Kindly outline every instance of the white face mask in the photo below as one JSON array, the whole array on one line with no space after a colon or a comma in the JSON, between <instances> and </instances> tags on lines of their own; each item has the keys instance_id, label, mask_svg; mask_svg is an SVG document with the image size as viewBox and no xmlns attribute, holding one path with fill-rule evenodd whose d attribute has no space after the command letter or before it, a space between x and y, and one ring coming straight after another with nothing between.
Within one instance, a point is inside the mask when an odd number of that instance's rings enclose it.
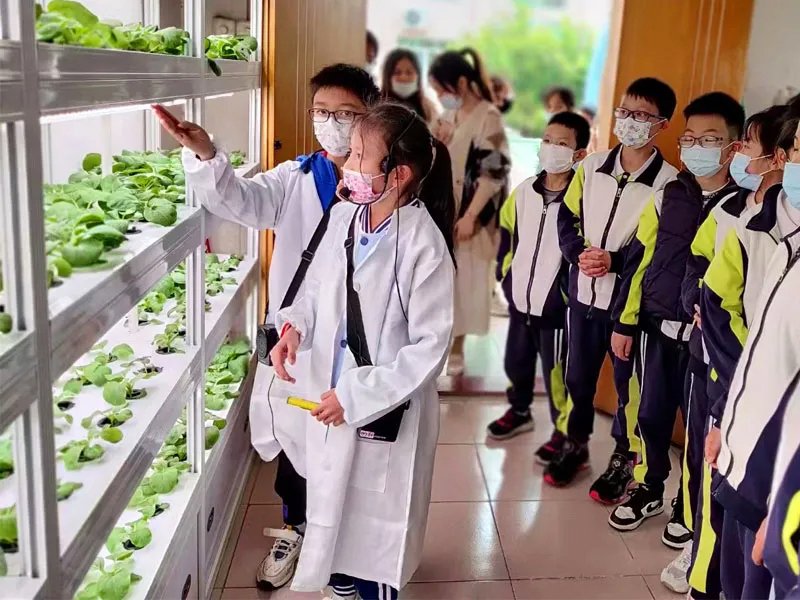
<instances>
[{"instance_id":1,"label":"white face mask","mask_svg":"<svg viewBox=\"0 0 800 600\"><path fill-rule=\"evenodd\" d=\"M636 149L643 147L655 136L650 134L653 123L647 122L641 122L637 121L631 116L624 119L616 119L614 130L614 134L624 146L630 147Z\"/></svg>"},{"instance_id":2,"label":"white face mask","mask_svg":"<svg viewBox=\"0 0 800 600\"><path fill-rule=\"evenodd\" d=\"M392 91L400 98L407 99L419 90L419 80L415 79L410 82L402 82L393 78L391 82Z\"/></svg>"},{"instance_id":3,"label":"white face mask","mask_svg":"<svg viewBox=\"0 0 800 600\"><path fill-rule=\"evenodd\" d=\"M337 157L341 157L346 156L350 146L350 139L353 123L345 124L338 123L331 114L328 120L322 123L314 122L314 129L315 137L323 148L331 155Z\"/></svg>"},{"instance_id":4,"label":"white face mask","mask_svg":"<svg viewBox=\"0 0 800 600\"><path fill-rule=\"evenodd\" d=\"M566 146L560 146L555 144L542 142L538 153L539 161L539 168L551 174L563 173L569 171L572 167L574 163L573 157L574 155L574 150Z\"/></svg>"}]
</instances>

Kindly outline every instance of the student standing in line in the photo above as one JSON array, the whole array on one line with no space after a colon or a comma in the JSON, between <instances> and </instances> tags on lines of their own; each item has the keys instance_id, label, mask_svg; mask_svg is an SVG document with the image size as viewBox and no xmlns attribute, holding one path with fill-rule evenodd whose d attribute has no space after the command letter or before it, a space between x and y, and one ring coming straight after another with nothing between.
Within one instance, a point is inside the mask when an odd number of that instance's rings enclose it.
<instances>
[{"instance_id":1,"label":"student standing in line","mask_svg":"<svg viewBox=\"0 0 800 600\"><path fill-rule=\"evenodd\" d=\"M693 312L687 312L682 304L681 291L691 244L699 226L715 207L736 196L740 189L730 179L728 164L738 148L744 122L744 108L734 99L723 92L713 92L696 98L682 111L687 124L679 142L684 170L655 195L642 214L636 235L626 257L621 293L627 300L616 320L611 346L618 359L625 360L623 352L629 337L642 333L635 364L641 387L637 424L642 446L642 461L634 469L634 478L638 485L623 504L619 505L609 517L610 526L621 531L635 530L645 519L663 512L665 483L670 470L670 442L678 408L687 422L689 388L692 382L687 377L689 354L688 344L693 327ZM682 549L682 554L662 576L666 586L682 594L688 591L687 574L692 554L692 521L685 519L683 503L688 501L680 490L672 505L672 516L662 535L662 542L670 548ZM700 474L685 471L681 478L696 493Z\"/></svg>"},{"instance_id":2,"label":"student standing in line","mask_svg":"<svg viewBox=\"0 0 800 600\"><path fill-rule=\"evenodd\" d=\"M400 103L412 109L428 123L432 123L437 116L437 111L433 102L426 97L421 79L420 65L417 56L411 50L400 48L394 50L387 55L383 65L381 94L383 99Z\"/></svg>"},{"instance_id":3,"label":"student standing in line","mask_svg":"<svg viewBox=\"0 0 800 600\"><path fill-rule=\"evenodd\" d=\"M682 486L685 524L693 531L692 555L687 583L683 585L682 573L684 568L683 554L664 569L661 580L670 589L680 592L690 585L691 598L718 598L721 591L720 560L720 544L723 520L723 509L711 495L712 471L704 458L705 439L708 432L712 398L718 397L720 385L715 371L708 365L709 359L702 340L699 308L702 282L711 260L720 250L727 234L739 218L750 218L760 210L765 191L781 180L782 172L778 167L775 151L787 108L780 105L752 115L745 123L741 148L730 162L730 175L740 188L736 195L714 207L699 229L693 241L682 288L683 307L689 313L694 313L696 326L690 335L689 388Z\"/></svg>"},{"instance_id":4,"label":"student standing in line","mask_svg":"<svg viewBox=\"0 0 800 600\"><path fill-rule=\"evenodd\" d=\"M590 496L598 502L612 504L623 500L632 477L632 465L639 447L634 431L638 403L636 394L630 404L628 390L633 373L633 338L623 350L625 361L611 355L612 313L617 302L625 303L626 299L620 295L620 276L624 271L626 253L635 234L640 216L652 194L675 178L677 170L665 161L655 145L655 137L666 128L676 106L675 94L667 84L651 77L634 81L628 88L616 112L615 134L622 143L611 150L592 154L581 163L570 185L559 213L559 235L562 252L570 264L569 305L567 317L568 349L566 372L568 403L567 440L545 471L545 482L557 486L568 485L589 462L588 442L593 428L596 384L605 355L612 356L618 404L613 430L616 446L606 471L591 485Z\"/></svg>"},{"instance_id":5,"label":"student standing in line","mask_svg":"<svg viewBox=\"0 0 800 600\"><path fill-rule=\"evenodd\" d=\"M454 265L451 254L454 205L449 158L445 146L433 138L422 118L399 104L382 104L369 111L355 127L339 193L347 201L336 206L316 260L311 264L304 296L277 315L283 336L271 353L277 376L296 385L298 394L320 404L304 417L307 443L308 526L292 588L297 591L313 591L329 585L329 599L393 600L415 572L422 554L439 426L439 405L435 381L447 356L452 331ZM292 366L303 351L311 355L302 370Z\"/></svg>"},{"instance_id":6,"label":"student standing in line","mask_svg":"<svg viewBox=\"0 0 800 600\"><path fill-rule=\"evenodd\" d=\"M758 565L763 563L773 576L774 597L779 600L800 598L800 571L798 567L800 554L800 426L800 391L798 387L800 380L800 366L797 343L800 338L794 309L799 289L796 283L792 286L787 281L785 285L789 296L792 310L785 313L788 322L777 332L790 343L793 351L794 367L798 369L780 400L786 406L782 421L780 441L777 450L769 503L769 511L766 523L758 532L752 555L753 562ZM771 357L774 351L769 348Z\"/></svg>"},{"instance_id":7,"label":"student standing in line","mask_svg":"<svg viewBox=\"0 0 800 600\"><path fill-rule=\"evenodd\" d=\"M456 221L455 225L457 274L456 279L454 341L448 364L448 375L460 375L464 368L464 343L466 335L486 335L489 330L494 265L497 251L497 223L500 204L507 194L507 179L510 166L509 149L501 114L494 104L479 56L471 48L457 52L446 52L435 59L429 70L430 81L445 110L432 128L434 135L447 145L452 161L453 185L456 204Z\"/></svg>"},{"instance_id":8,"label":"student standing in line","mask_svg":"<svg viewBox=\"0 0 800 600\"><path fill-rule=\"evenodd\" d=\"M792 164L800 161L797 132L800 119L793 116L784 124L776 151L786 186L774 186L768 190L761 211L746 222L740 220L728 234L719 253L714 258L705 277L701 303L704 339L722 387L730 392L719 397L710 410L714 423L706 439L706 461L720 472L714 483L714 496L724 509L721 548L721 573L723 592L727 598L751 598L768 597L772 581L769 571L749 560L757 532L766 518L768 502L784 404L774 400L782 397L787 378L795 375L781 370L782 361L791 359L791 354L773 354L768 375L754 366L752 348L765 333L767 320L763 315L771 306L788 270L796 259L800 241L800 194L795 186L797 170ZM746 354L742 348L753 337ZM791 116L796 114L797 106L789 108Z\"/></svg>"},{"instance_id":9,"label":"student standing in line","mask_svg":"<svg viewBox=\"0 0 800 600\"><path fill-rule=\"evenodd\" d=\"M574 92L570 89L565 87L556 86L548 89L542 96L542 102L544 106L547 120L556 114L563 112L573 112L576 105Z\"/></svg>"},{"instance_id":10,"label":"student standing in line","mask_svg":"<svg viewBox=\"0 0 800 600\"><path fill-rule=\"evenodd\" d=\"M510 317L505 352L505 369L512 386L507 391L510 407L502 417L488 424L488 436L502 441L534 428L533 418L530 409L533 399L537 356L541 361L553 428L552 438L535 452L537 460L546 465L563 444L566 427L566 397L564 381L563 360L566 350L564 331L568 267L558 245L558 212L569 184L574 174L573 165L583 159L589 138L589 125L579 114L564 112L554 116L545 130L539 154L540 173L525 180L514 190L503 205L500 215L501 239L498 257L498 276L508 301Z\"/></svg>"},{"instance_id":11,"label":"student standing in line","mask_svg":"<svg viewBox=\"0 0 800 600\"><path fill-rule=\"evenodd\" d=\"M351 130L356 119L378 100L379 92L368 73L355 66L338 64L324 68L311 79L312 105L309 111L317 140L325 150L281 164L271 170L248 179L237 177L225 153L215 147L209 135L197 125L186 122L179 123L164 108L157 108L156 112L167 131L184 147L183 160L187 183L209 211L225 219L256 229L272 229L276 234L274 253L269 275L268 313L264 322L274 323L275 314L283 301L301 257L322 217L331 205L349 147ZM264 461L279 457L275 488L283 503L284 529L268 531L275 541L271 551L262 562L256 576L258 586L267 590L279 588L291 580L298 558L305 528L306 484L299 466L304 463L305 448L302 415L282 401L270 402L268 398L272 369L259 363L250 405L251 442ZM273 398L281 397L280 386L274 385L271 391Z\"/></svg>"}]
</instances>

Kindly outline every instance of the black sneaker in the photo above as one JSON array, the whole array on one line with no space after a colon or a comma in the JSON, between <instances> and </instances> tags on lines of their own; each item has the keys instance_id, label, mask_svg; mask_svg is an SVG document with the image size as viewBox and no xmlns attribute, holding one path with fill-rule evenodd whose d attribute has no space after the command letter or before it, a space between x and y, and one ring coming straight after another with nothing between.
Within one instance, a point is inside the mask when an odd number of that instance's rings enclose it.
<instances>
[{"instance_id":1,"label":"black sneaker","mask_svg":"<svg viewBox=\"0 0 800 600\"><path fill-rule=\"evenodd\" d=\"M560 451L566 438L563 434L554 430L549 441L539 447L534 454L536 462L545 466L549 464Z\"/></svg>"},{"instance_id":2,"label":"black sneaker","mask_svg":"<svg viewBox=\"0 0 800 600\"><path fill-rule=\"evenodd\" d=\"M653 491L646 485L642 484L632 490L628 500L613 511L608 520L610 526L617 530L628 531L635 529L647 518L660 514L664 511L663 493Z\"/></svg>"},{"instance_id":3,"label":"black sneaker","mask_svg":"<svg viewBox=\"0 0 800 600\"><path fill-rule=\"evenodd\" d=\"M588 467L589 457L588 446L585 444L578 444L568 439L564 441L560 450L549 463L544 473L544 478L545 482L552 486L561 487L568 485L573 481L581 470Z\"/></svg>"},{"instance_id":4,"label":"black sneaker","mask_svg":"<svg viewBox=\"0 0 800 600\"><path fill-rule=\"evenodd\" d=\"M686 527L683 512L683 505L680 495L672 500L672 512L671 517L664 530L662 536L662 543L667 546L674 549L683 549L692 542L693 536L693 532Z\"/></svg>"},{"instance_id":5,"label":"black sneaker","mask_svg":"<svg viewBox=\"0 0 800 600\"><path fill-rule=\"evenodd\" d=\"M523 415L515 412L513 409L509 409L502 417L489 424L487 428L487 433L490 438L497 440L505 440L525 432L533 430L534 426L532 415L529 413Z\"/></svg>"},{"instance_id":6,"label":"black sneaker","mask_svg":"<svg viewBox=\"0 0 800 600\"><path fill-rule=\"evenodd\" d=\"M618 453L614 453L611 457L606 471L593 483L590 489L590 497L601 504L610 505L618 504L626 497L629 486L633 480L632 463L624 454Z\"/></svg>"}]
</instances>

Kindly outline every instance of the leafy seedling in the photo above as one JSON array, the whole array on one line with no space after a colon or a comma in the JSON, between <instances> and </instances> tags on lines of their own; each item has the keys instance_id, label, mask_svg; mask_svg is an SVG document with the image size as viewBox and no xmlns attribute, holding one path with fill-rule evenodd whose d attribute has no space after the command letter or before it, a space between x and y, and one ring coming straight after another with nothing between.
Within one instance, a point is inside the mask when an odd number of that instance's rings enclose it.
<instances>
[{"instance_id":1,"label":"leafy seedling","mask_svg":"<svg viewBox=\"0 0 800 600\"><path fill-rule=\"evenodd\" d=\"M131 551L121 551L111 558L110 570L105 569L105 559L101 558L97 559L84 580L84 585L75 596L75 600L123 600L129 593L132 585L141 580L140 576L134 573L132 569Z\"/></svg>"},{"instance_id":2,"label":"leafy seedling","mask_svg":"<svg viewBox=\"0 0 800 600\"><path fill-rule=\"evenodd\" d=\"M57 486L57 501L62 501L67 499L77 490L83 487L83 483L71 482L67 482L61 483L59 482Z\"/></svg>"},{"instance_id":3,"label":"leafy seedling","mask_svg":"<svg viewBox=\"0 0 800 600\"><path fill-rule=\"evenodd\" d=\"M0 334L6 334L10 333L13 327L13 320L10 314L4 311L0 311Z\"/></svg>"},{"instance_id":4,"label":"leafy seedling","mask_svg":"<svg viewBox=\"0 0 800 600\"><path fill-rule=\"evenodd\" d=\"M139 520L129 523L121 527L115 527L112 531L106 543L106 549L113 555L126 551L133 551L141 549L147 546L152 540L152 533L148 526L147 519L139 519Z\"/></svg>"},{"instance_id":5,"label":"leafy seedling","mask_svg":"<svg viewBox=\"0 0 800 600\"><path fill-rule=\"evenodd\" d=\"M7 478L14 472L14 466L12 446L11 438L5 437L0 439L0 480Z\"/></svg>"},{"instance_id":6,"label":"leafy seedling","mask_svg":"<svg viewBox=\"0 0 800 600\"><path fill-rule=\"evenodd\" d=\"M6 553L14 553L18 551L18 538L17 519L16 506L13 505L9 507L0 509L0 549Z\"/></svg>"},{"instance_id":7,"label":"leafy seedling","mask_svg":"<svg viewBox=\"0 0 800 600\"><path fill-rule=\"evenodd\" d=\"M161 334L156 335L153 341L156 347L156 352L160 354L169 354L183 352L178 345L180 342L180 333L181 327L179 323L171 323L166 326L164 332Z\"/></svg>"}]
</instances>

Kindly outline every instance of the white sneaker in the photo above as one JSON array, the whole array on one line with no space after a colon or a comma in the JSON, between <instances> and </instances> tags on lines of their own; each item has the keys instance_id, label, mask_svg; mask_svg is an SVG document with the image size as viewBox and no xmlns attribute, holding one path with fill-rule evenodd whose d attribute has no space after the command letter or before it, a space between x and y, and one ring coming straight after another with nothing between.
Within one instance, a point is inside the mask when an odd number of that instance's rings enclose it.
<instances>
[{"instance_id":1,"label":"white sneaker","mask_svg":"<svg viewBox=\"0 0 800 600\"><path fill-rule=\"evenodd\" d=\"M329 586L323 592L323 600L362 600L356 589L354 595L342 596L336 593L333 588Z\"/></svg>"},{"instance_id":2,"label":"white sneaker","mask_svg":"<svg viewBox=\"0 0 800 600\"><path fill-rule=\"evenodd\" d=\"M303 537L299 532L287 525L282 529L264 528L263 533L264 537L276 538L270 552L260 564L256 577L257 587L269 591L275 590L290 582L294 574L297 562L299 558Z\"/></svg>"},{"instance_id":3,"label":"white sneaker","mask_svg":"<svg viewBox=\"0 0 800 600\"><path fill-rule=\"evenodd\" d=\"M692 542L690 542L673 561L662 570L660 580L665 587L678 594L685 594L689 592L688 573L691 564L692 548Z\"/></svg>"},{"instance_id":4,"label":"white sneaker","mask_svg":"<svg viewBox=\"0 0 800 600\"><path fill-rule=\"evenodd\" d=\"M492 295L490 312L492 316L503 318L509 317L509 310L508 305L503 294L502 289L495 289Z\"/></svg>"}]
</instances>

